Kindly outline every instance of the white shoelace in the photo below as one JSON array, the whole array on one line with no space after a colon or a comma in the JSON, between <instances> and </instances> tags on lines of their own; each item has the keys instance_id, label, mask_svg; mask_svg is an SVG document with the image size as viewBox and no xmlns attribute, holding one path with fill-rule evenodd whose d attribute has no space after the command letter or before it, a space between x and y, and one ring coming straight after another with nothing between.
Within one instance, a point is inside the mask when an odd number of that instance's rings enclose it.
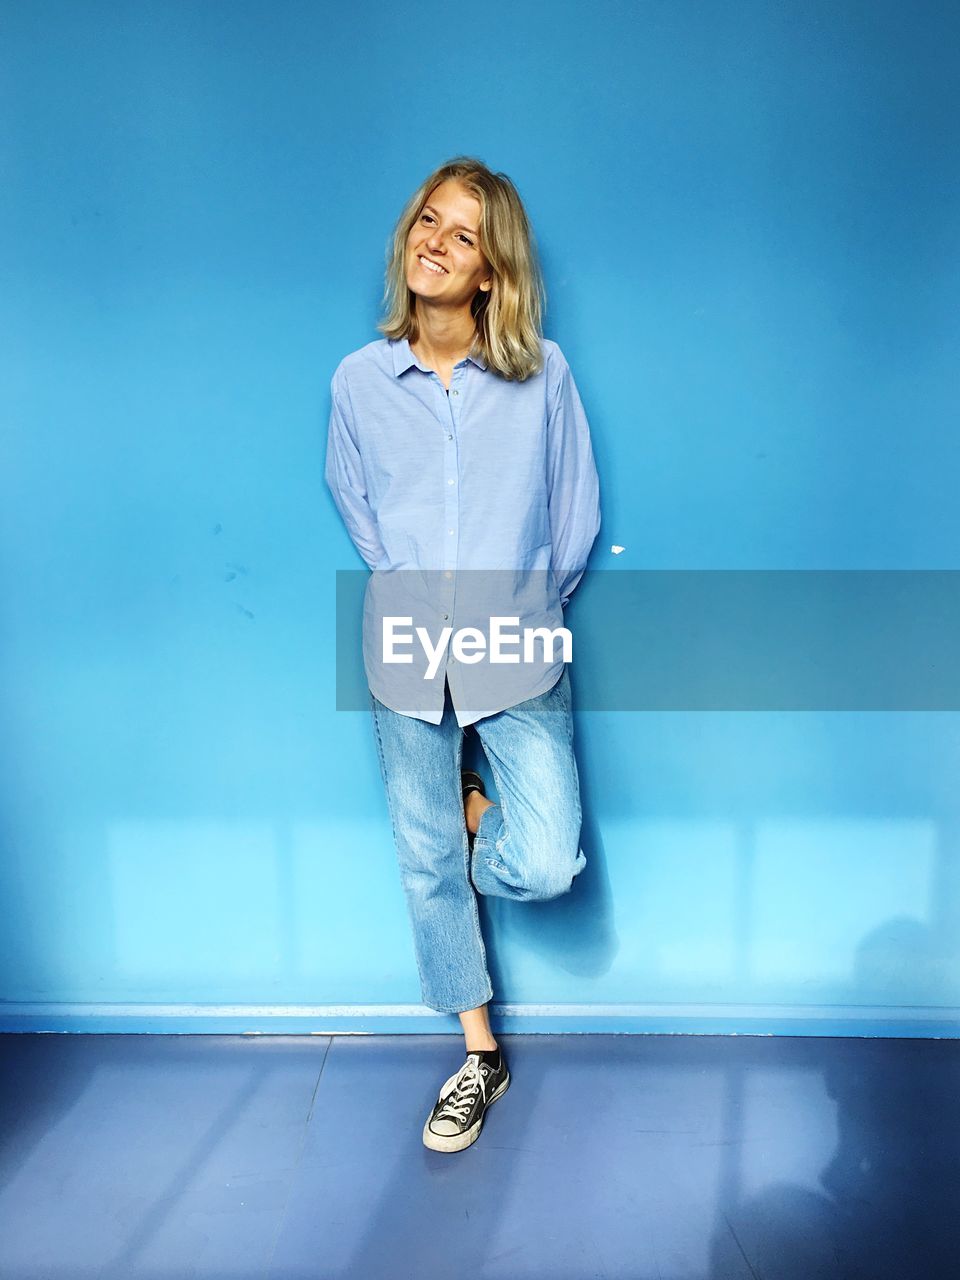
<instances>
[{"instance_id":1,"label":"white shoelace","mask_svg":"<svg viewBox=\"0 0 960 1280\"><path fill-rule=\"evenodd\" d=\"M485 1093L485 1082L478 1066L472 1061L468 1060L454 1078L451 1091L435 1118L451 1117L462 1123L466 1118L479 1092Z\"/></svg>"}]
</instances>

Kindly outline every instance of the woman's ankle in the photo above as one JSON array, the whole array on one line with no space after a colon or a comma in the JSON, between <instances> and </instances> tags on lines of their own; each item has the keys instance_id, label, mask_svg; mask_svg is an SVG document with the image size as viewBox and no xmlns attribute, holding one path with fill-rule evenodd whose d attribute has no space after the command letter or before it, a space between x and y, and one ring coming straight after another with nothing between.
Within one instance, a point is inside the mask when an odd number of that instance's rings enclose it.
<instances>
[{"instance_id":1,"label":"woman's ankle","mask_svg":"<svg viewBox=\"0 0 960 1280\"><path fill-rule=\"evenodd\" d=\"M475 836L478 832L480 819L487 808L491 807L494 802L476 792L470 792L467 796L465 806L465 818L468 831Z\"/></svg>"}]
</instances>

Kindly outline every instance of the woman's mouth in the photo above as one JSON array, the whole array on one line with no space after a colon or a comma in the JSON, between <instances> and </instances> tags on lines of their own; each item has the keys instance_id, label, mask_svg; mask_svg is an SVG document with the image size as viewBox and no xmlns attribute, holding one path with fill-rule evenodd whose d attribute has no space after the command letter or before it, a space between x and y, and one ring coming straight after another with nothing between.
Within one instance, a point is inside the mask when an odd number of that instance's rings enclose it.
<instances>
[{"instance_id":1,"label":"woman's mouth","mask_svg":"<svg viewBox=\"0 0 960 1280\"><path fill-rule=\"evenodd\" d=\"M448 274L446 270L433 263L421 255L418 255L418 261L423 268L430 273L436 275Z\"/></svg>"}]
</instances>

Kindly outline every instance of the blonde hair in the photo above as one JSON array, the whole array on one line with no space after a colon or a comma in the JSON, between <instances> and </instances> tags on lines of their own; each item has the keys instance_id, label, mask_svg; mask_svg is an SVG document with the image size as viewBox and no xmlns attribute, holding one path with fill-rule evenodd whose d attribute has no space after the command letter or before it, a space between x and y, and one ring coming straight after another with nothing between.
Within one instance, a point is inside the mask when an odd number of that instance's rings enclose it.
<instances>
[{"instance_id":1,"label":"blonde hair","mask_svg":"<svg viewBox=\"0 0 960 1280\"><path fill-rule=\"evenodd\" d=\"M478 290L470 305L477 331L470 353L481 357L489 367L508 380L523 380L542 369L541 318L547 300L533 231L517 189L505 173L494 173L476 157L458 156L440 166L421 183L402 210L387 249L386 284L383 299L385 318L376 328L388 338L416 342L419 334L414 295L406 283L406 245L408 235L433 190L446 179L455 179L480 202L479 250L491 267L492 285L488 291Z\"/></svg>"}]
</instances>

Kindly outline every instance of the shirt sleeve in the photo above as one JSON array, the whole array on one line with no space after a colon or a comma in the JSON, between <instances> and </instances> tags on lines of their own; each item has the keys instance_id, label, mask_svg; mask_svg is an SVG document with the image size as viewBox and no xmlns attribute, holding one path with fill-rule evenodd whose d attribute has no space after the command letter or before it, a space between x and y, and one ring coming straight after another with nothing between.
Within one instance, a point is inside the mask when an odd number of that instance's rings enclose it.
<instances>
[{"instance_id":1,"label":"shirt sleeve","mask_svg":"<svg viewBox=\"0 0 960 1280\"><path fill-rule=\"evenodd\" d=\"M385 555L376 520L367 498L367 491L362 462L345 386L338 369L331 380L331 403L325 469L325 479L350 537L364 561L372 571Z\"/></svg>"},{"instance_id":2,"label":"shirt sleeve","mask_svg":"<svg viewBox=\"0 0 960 1280\"><path fill-rule=\"evenodd\" d=\"M548 506L553 548L552 560L563 608L583 575L589 554L600 527L599 482L586 415L569 366L561 353L561 373L558 390L550 412L547 436L547 464Z\"/></svg>"}]
</instances>

